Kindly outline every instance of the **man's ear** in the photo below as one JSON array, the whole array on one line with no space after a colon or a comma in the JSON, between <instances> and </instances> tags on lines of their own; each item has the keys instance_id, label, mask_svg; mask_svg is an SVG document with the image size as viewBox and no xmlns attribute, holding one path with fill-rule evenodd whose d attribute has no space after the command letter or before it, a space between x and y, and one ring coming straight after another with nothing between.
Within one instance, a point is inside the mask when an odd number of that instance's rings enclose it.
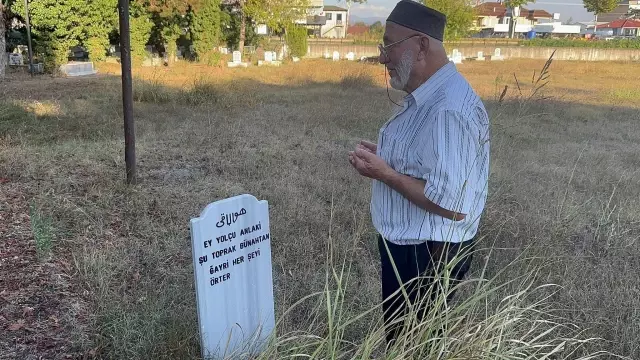
<instances>
[{"instance_id":1,"label":"man's ear","mask_svg":"<svg viewBox=\"0 0 640 360\"><path fill-rule=\"evenodd\" d=\"M426 58L429 51L430 43L430 39L426 36L421 36L420 39L420 50L418 56L418 60L423 60Z\"/></svg>"}]
</instances>

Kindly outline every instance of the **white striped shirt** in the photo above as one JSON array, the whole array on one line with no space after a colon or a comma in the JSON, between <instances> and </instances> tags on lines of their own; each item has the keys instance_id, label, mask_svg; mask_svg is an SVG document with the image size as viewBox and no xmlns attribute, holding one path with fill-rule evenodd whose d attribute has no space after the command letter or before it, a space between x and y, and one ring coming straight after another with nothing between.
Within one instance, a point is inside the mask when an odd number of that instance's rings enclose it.
<instances>
[{"instance_id":1,"label":"white striped shirt","mask_svg":"<svg viewBox=\"0 0 640 360\"><path fill-rule=\"evenodd\" d=\"M445 209L468 215L462 221L452 221L422 209L382 182L374 180L372 188L371 215L374 227L386 239L396 244L405 245L422 243L426 240L460 242L472 239L476 234L486 200L489 169L489 119L482 101L462 75L451 61L413 92L404 97L404 106L380 129L377 154L382 158L397 172L426 181L424 193L429 200Z\"/></svg>"}]
</instances>

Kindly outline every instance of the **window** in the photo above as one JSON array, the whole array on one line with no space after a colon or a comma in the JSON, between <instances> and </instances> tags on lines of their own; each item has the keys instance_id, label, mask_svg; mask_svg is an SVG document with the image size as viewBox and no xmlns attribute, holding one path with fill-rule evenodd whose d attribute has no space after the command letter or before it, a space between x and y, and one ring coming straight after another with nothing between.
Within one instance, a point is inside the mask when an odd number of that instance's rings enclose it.
<instances>
[{"instance_id":1,"label":"window","mask_svg":"<svg viewBox=\"0 0 640 360\"><path fill-rule=\"evenodd\" d=\"M326 19L328 20L332 20L332 13L328 12L326 14Z\"/></svg>"},{"instance_id":2,"label":"window","mask_svg":"<svg viewBox=\"0 0 640 360\"><path fill-rule=\"evenodd\" d=\"M336 16L337 21L342 21L342 14L337 14L337 18Z\"/></svg>"}]
</instances>

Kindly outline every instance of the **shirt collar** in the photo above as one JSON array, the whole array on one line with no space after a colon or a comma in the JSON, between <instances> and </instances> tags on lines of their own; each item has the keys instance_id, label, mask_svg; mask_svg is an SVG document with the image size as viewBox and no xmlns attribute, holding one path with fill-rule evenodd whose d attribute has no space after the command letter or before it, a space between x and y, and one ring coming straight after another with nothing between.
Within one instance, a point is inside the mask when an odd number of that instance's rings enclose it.
<instances>
[{"instance_id":1,"label":"shirt collar","mask_svg":"<svg viewBox=\"0 0 640 360\"><path fill-rule=\"evenodd\" d=\"M418 107L424 104L428 100L432 99L434 94L441 86L444 82L457 72L454 62L448 62L447 64L440 68L437 72L421 85L410 94L408 96L413 97Z\"/></svg>"}]
</instances>

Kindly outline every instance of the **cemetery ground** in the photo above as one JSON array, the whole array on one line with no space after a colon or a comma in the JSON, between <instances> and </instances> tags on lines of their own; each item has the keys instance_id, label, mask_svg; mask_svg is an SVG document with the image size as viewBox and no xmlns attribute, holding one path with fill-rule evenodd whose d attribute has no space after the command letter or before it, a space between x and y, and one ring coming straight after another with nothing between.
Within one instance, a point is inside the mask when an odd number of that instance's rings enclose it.
<instances>
[{"instance_id":1,"label":"cemetery ground","mask_svg":"<svg viewBox=\"0 0 640 360\"><path fill-rule=\"evenodd\" d=\"M186 359L200 356L188 221L212 201L247 192L269 201L270 207L276 315L282 340L293 330L318 337L297 337L299 353L310 353L309 346L324 349L312 358L360 358L381 339L379 310L354 318L379 304L378 252L369 215L370 181L359 177L348 163L347 154L361 138L373 140L393 109L385 88L383 67L343 61L310 60L275 68L222 69L178 63L174 68L136 68L134 89L139 185L124 186L122 108L117 64L99 64L100 75L83 78L24 77L13 73L0 88L0 333L0 358ZM479 358L483 351L502 353L519 346L507 359L539 359L567 338L598 339L558 351L554 358L572 359L602 350L604 358L640 358L640 217L640 185L638 178L640 145L639 76L628 63L553 62L547 86L531 85L545 62L522 60L499 62L466 62L458 67L484 99L492 119L492 155L489 197L471 279L493 279L504 286L469 305L473 316L453 333L465 341L450 340L450 346L461 348L455 359ZM535 340L526 334L544 332L543 318L564 324ZM471 282L458 296L472 298L478 282ZM528 308L543 299L539 313ZM398 102L400 93L390 90L390 96ZM295 306L299 299L320 292ZM530 348L515 339L529 340Z\"/></svg>"}]
</instances>

